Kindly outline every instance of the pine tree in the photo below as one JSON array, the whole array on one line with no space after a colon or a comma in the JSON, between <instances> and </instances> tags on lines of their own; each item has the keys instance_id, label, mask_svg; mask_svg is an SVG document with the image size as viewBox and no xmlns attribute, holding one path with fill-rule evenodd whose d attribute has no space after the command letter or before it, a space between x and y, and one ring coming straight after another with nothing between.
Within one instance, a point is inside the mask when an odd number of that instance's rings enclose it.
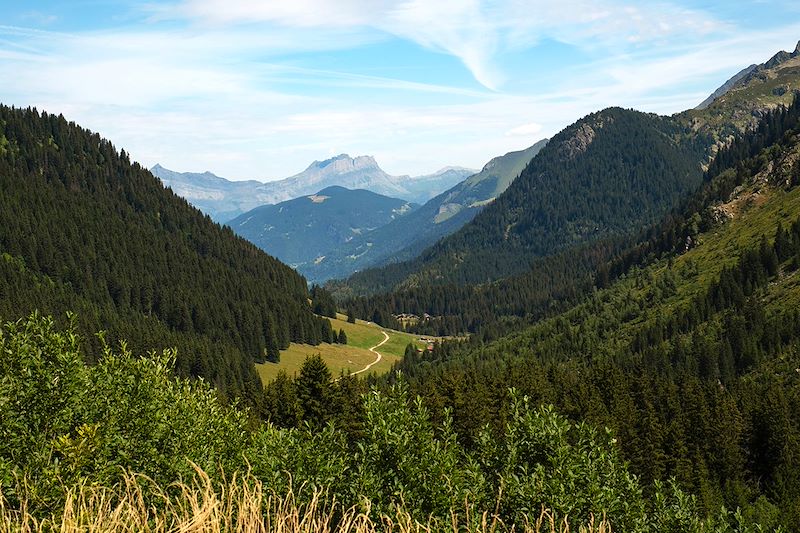
<instances>
[{"instance_id":1,"label":"pine tree","mask_svg":"<svg viewBox=\"0 0 800 533\"><path fill-rule=\"evenodd\" d=\"M337 342L340 344L347 344L348 340L347 341L347 336L344 330L340 328L338 335Z\"/></svg>"},{"instance_id":2,"label":"pine tree","mask_svg":"<svg viewBox=\"0 0 800 533\"><path fill-rule=\"evenodd\" d=\"M280 352L278 347L277 342L271 335L267 339L267 345L265 349L266 355L266 361L273 363L280 363Z\"/></svg>"},{"instance_id":3,"label":"pine tree","mask_svg":"<svg viewBox=\"0 0 800 533\"><path fill-rule=\"evenodd\" d=\"M276 378L267 386L265 391L266 405L267 412L270 420L275 424L282 427L294 427L298 426L301 416L296 387L284 370L280 370Z\"/></svg>"},{"instance_id":4,"label":"pine tree","mask_svg":"<svg viewBox=\"0 0 800 533\"><path fill-rule=\"evenodd\" d=\"M331 373L319 353L306 358L302 366L298 377L295 382L295 386L302 417L313 429L321 429L330 418L330 400L332 399L333 389L331 382Z\"/></svg>"}]
</instances>

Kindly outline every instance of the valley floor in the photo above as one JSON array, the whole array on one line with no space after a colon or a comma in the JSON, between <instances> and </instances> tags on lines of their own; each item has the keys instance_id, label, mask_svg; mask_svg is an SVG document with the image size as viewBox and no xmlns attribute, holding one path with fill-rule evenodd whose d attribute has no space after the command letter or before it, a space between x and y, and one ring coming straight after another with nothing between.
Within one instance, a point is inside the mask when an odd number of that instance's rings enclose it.
<instances>
[{"instance_id":1,"label":"valley floor","mask_svg":"<svg viewBox=\"0 0 800 533\"><path fill-rule=\"evenodd\" d=\"M359 320L354 324L348 323L344 315L329 320L334 331L344 330L349 342L345 345L324 343L316 346L305 344L292 344L285 350L281 351L280 363L265 363L255 365L264 385L275 379L281 369L291 376L298 373L306 357L319 353L335 377L343 373L359 373L369 366L368 373L384 374L389 371L394 363L402 359L407 345L412 344L420 348L426 345L416 336L382 327L371 322ZM383 356L376 363L376 352L371 350L375 350Z\"/></svg>"}]
</instances>

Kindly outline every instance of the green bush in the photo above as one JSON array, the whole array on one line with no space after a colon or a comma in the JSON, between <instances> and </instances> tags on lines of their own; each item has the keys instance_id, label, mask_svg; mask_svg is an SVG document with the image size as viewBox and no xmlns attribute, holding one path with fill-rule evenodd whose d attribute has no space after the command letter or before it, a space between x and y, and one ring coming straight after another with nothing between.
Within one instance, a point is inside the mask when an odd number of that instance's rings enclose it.
<instances>
[{"instance_id":1,"label":"green bush","mask_svg":"<svg viewBox=\"0 0 800 533\"><path fill-rule=\"evenodd\" d=\"M357 443L352 490L354 496L369 499L377 510L387 512L394 506L402 505L418 519L423 520L430 515L446 520L452 511L462 509L466 501L473 502L480 501L485 497L486 489L485 479L477 465L456 441L451 419L447 415L443 427L435 428L420 398L410 401L406 387L401 384L392 388L388 395L372 390L365 398L364 437Z\"/></svg>"},{"instance_id":2,"label":"green bush","mask_svg":"<svg viewBox=\"0 0 800 533\"><path fill-rule=\"evenodd\" d=\"M674 484L654 486L647 499L637 478L628 472L611 433L568 421L549 407L533 408L512 389L508 423L500 436L482 429L476 448L467 450L457 441L449 412L437 427L419 397L412 398L402 382L385 392L374 389L364 397L363 421L356 438L329 423L319 428L311 423L300 429L280 429L271 424L255 425L244 409L223 405L208 383L173 378L174 350L137 359L121 344L117 350L106 348L97 365L85 367L79 354L79 339L70 331L56 331L52 319L35 316L0 327L0 488L12 506L26 499L30 511L40 515L58 514L68 490L84 485L113 487L124 483L126 471L149 476L154 494L161 494L179 480L191 482L199 465L220 486L234 477L256 479L280 496L292 492L299 503L309 502L320 492L325 500L349 507L356 505L376 519L399 512L425 523L452 526L453 520L474 529L484 511L519 529L536 521L544 507L558 520L568 517L574 524L607 517L617 532L694 531L755 531L741 513L724 511L705 521L697 514L694 498L682 493Z\"/></svg>"},{"instance_id":3,"label":"green bush","mask_svg":"<svg viewBox=\"0 0 800 533\"><path fill-rule=\"evenodd\" d=\"M629 473L614 444L614 440L609 431L599 432L585 424L575 424L556 414L552 407L531 408L526 398L511 390L512 406L510 417L503 440L495 440L485 431L480 438L481 464L485 471L494 477L495 492L502 495L500 506L504 515L511 517L517 522L538 514L542 508L551 509L557 517L586 520L593 514L597 517L605 514L614 525L625 531L632 531L644 523L645 507L641 489L635 477Z\"/></svg>"},{"instance_id":4,"label":"green bush","mask_svg":"<svg viewBox=\"0 0 800 533\"><path fill-rule=\"evenodd\" d=\"M27 485L26 494L45 508L60 500L64 488L83 483L112 485L120 481L125 470L145 474L164 486L193 474L192 462L212 473L221 469L233 470L241 466L243 452L250 436L246 411L221 406L212 387L202 381L177 380L172 376L176 355L171 349L143 358L134 357L122 343L116 352L107 347L97 366L86 367L81 360L78 339L74 333L55 331L52 319L33 315L30 319L8 324L0 330L0 462L4 492L7 496L17 494L23 484Z\"/></svg>"}]
</instances>

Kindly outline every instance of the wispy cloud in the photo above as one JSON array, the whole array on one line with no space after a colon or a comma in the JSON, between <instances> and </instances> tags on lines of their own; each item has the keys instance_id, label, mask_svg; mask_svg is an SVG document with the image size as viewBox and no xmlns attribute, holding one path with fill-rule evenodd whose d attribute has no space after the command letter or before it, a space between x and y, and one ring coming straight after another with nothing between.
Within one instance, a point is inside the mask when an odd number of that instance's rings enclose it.
<instances>
[{"instance_id":1,"label":"wispy cloud","mask_svg":"<svg viewBox=\"0 0 800 533\"><path fill-rule=\"evenodd\" d=\"M330 153L373 154L390 173L421 174L452 164L479 168L494 155L527 147L587 113L613 104L668 114L696 105L725 79L749 63L763 61L780 48L792 48L800 34L800 23L776 24L767 32L672 3L646 4L623 0L562 0L556 3L524 0L405 1L363 0L266 2L259 0L181 0L168 4L133 6L140 18L123 26L99 22L94 29L47 31L0 25L0 79L14 81L0 85L0 100L7 104L33 105L64 114L112 139L148 166L158 162L180 170L210 170L229 178L278 179L302 170L309 162ZM414 77L396 63L406 60L403 56L380 57L398 41L420 61ZM354 67L346 61L348 52L360 59L374 49L376 70ZM541 54L550 41L572 53L543 62ZM453 66L447 73L433 72L444 64Z\"/></svg>"},{"instance_id":2,"label":"wispy cloud","mask_svg":"<svg viewBox=\"0 0 800 533\"><path fill-rule=\"evenodd\" d=\"M442 0L434 2L427 0L304 0L289 2L265 2L258 0L185 0L179 4L158 8L159 17L185 17L211 25L248 24L268 22L282 27L315 28L324 32L334 29L371 29L413 41L422 46L457 57L470 71L477 81L489 89L496 90L503 86L506 76L496 65L497 55L504 51L530 46L546 37L582 46L619 48L625 45L668 39L693 39L724 29L727 25L708 14L665 3L647 5L619 0L563 0L556 2L545 0Z\"/></svg>"},{"instance_id":3,"label":"wispy cloud","mask_svg":"<svg viewBox=\"0 0 800 533\"><path fill-rule=\"evenodd\" d=\"M317 69L277 64L263 64L255 67L255 72L260 72L274 80L289 82L309 83L321 86L331 86L351 88L385 89L390 90L458 95L476 98L484 98L489 96L488 92L454 86L418 82L400 79L349 73L322 69Z\"/></svg>"}]
</instances>

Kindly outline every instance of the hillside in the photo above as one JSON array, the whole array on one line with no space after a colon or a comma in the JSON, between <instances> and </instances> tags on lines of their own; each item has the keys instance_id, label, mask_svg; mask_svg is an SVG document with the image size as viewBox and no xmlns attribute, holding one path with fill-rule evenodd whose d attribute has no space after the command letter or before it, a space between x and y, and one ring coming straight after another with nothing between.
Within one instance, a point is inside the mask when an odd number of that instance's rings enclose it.
<instances>
[{"instance_id":1,"label":"hillside","mask_svg":"<svg viewBox=\"0 0 800 533\"><path fill-rule=\"evenodd\" d=\"M564 274L570 255L580 258L571 269L576 276L585 267L592 271L611 248L622 245L619 239L626 231L624 227L613 229L607 225L624 212L611 210L597 220L587 216L596 204L608 206L608 202L596 196L594 202L585 202L586 192L576 190L589 184L593 196L604 191L608 174L614 181L634 169L654 178L666 169L653 168L649 170L629 158L636 146L628 144L613 156L614 148L598 155L592 148L559 170L556 143L552 142L534 162L542 161L542 174L536 178L527 172L501 198L510 200L496 202L453 236L426 250L416 259L360 272L343 282L331 285L340 299L400 290L409 294L403 298L387 295L383 302L371 302L366 306L382 308L384 314L410 312L442 314L441 296L423 297L422 292L447 293L448 299L473 300L476 293L489 292L470 285L514 275L526 278L506 285L511 294L515 290L541 298L575 294ZM791 103L794 92L800 88L800 46L793 52L780 52L764 63L743 70L716 91L719 96L710 104L662 120L673 125L672 136L688 159L703 164L744 132L758 125L759 120L778 107ZM584 131L581 123L601 115L593 114L561 132L554 140L567 141L565 154L584 146L587 139L594 140L595 127ZM485 321L485 317L458 317L455 322L474 325ZM515 314L530 306L510 294L501 301L515 300ZM646 223L647 215L637 222L629 218L629 231L636 232ZM592 251L589 243L598 238L609 241L605 246ZM450 301L446 315L466 306ZM417 302L414 310L396 305L398 301ZM561 287L553 291L532 288L554 284ZM543 191L549 201L537 212ZM624 187L610 187L611 196L617 195ZM574 171L580 174L576 183L569 179ZM551 175L546 172L548 164L557 167ZM664 206L681 198L677 192ZM694 189L684 181L684 194ZM629 200L644 191L630 191ZM595 165L593 171L575 165ZM659 196L658 203L667 199L660 193L650 190ZM566 179L547 181L557 175ZM650 164L658 166L656 160L650 158ZM568 206L560 213L559 205Z\"/></svg>"},{"instance_id":2,"label":"hillside","mask_svg":"<svg viewBox=\"0 0 800 533\"><path fill-rule=\"evenodd\" d=\"M679 121L615 107L587 116L553 137L504 193L459 231L428 249L416 259L379 270L369 270L352 276L345 285L356 294L436 284L468 284L486 282L525 272L534 259L554 254L566 248L601 239L633 233L659 218L699 185L702 177L700 162L704 157L705 143L686 137Z\"/></svg>"},{"instance_id":3,"label":"hillside","mask_svg":"<svg viewBox=\"0 0 800 533\"><path fill-rule=\"evenodd\" d=\"M456 335L462 332L472 332L484 340L494 339L571 306L645 258L690 245L698 229L707 226L705 206L734 190L738 183L730 180L712 181L720 171L736 165L737 161L754 155L765 146L778 140L783 134L785 116L777 111L775 116L767 115L758 128L740 137L717 154L704 175L702 187L683 201L679 209L670 213L666 219L628 236L621 235L567 248L557 254L534 260L525 272L489 284L463 285L454 284L430 285L403 289L394 292L354 298L347 285L334 285L341 297L349 298L345 305L357 316L378 318L379 323L395 327L394 314L410 314L425 318L411 322L412 329L419 333L431 335ZM391 267L379 270L390 282L393 274Z\"/></svg>"},{"instance_id":4,"label":"hillside","mask_svg":"<svg viewBox=\"0 0 800 533\"><path fill-rule=\"evenodd\" d=\"M514 392L505 402L506 422L500 432L484 428L480 448L468 447L457 439L447 413L442 420L401 386L369 391L352 377L332 383L328 370L314 357L304 365L297 380L277 379L270 401L281 407L281 420L300 426L286 430L272 423L256 424L237 406L224 405L206 382L175 379L169 372L172 351L142 357L125 350L107 351L98 366L82 365L79 341L71 330L57 330L50 321L35 317L0 326L0 397L6 399L0 429L8 438L0 441L0 519L7 531L121 532L128 531L303 531L360 532L387 531L387 524L401 524L395 531L423 532L564 532L569 530L602 533L612 530L640 533L655 531L751 531L748 520L722 508L702 515L689 495L672 486L647 485L631 474L610 433L570 421L550 408L539 408Z\"/></svg>"},{"instance_id":5,"label":"hillside","mask_svg":"<svg viewBox=\"0 0 800 533\"><path fill-rule=\"evenodd\" d=\"M704 102L705 106L679 114L677 118L685 122L695 131L712 134L717 140L728 141L729 137L756 125L762 116L779 106L786 106L792 102L794 91L800 90L800 41L793 52L780 51L764 63L752 66L737 74L714 94L721 93L711 102Z\"/></svg>"},{"instance_id":6,"label":"hillside","mask_svg":"<svg viewBox=\"0 0 800 533\"><path fill-rule=\"evenodd\" d=\"M325 258L361 235L398 219L408 216L418 207L405 201L380 195L366 190L350 190L336 185L321 190L315 194L271 205L260 206L226 223L236 233L277 258L303 273L312 265L321 263Z\"/></svg>"},{"instance_id":7,"label":"hillside","mask_svg":"<svg viewBox=\"0 0 800 533\"><path fill-rule=\"evenodd\" d=\"M710 105L718 98L723 95L759 66L755 64L749 65L751 66L746 67L730 78L725 83L719 87L702 102L694 109L701 110L706 109Z\"/></svg>"},{"instance_id":8,"label":"hillside","mask_svg":"<svg viewBox=\"0 0 800 533\"><path fill-rule=\"evenodd\" d=\"M509 153L492 159L482 170L428 201L423 206L407 215L373 231L356 236L351 240L332 250L321 261L298 268L310 281L321 282L334 278L343 278L357 271L388 263L412 259L440 239L456 231L471 220L509 186L547 141L543 140L524 150Z\"/></svg>"},{"instance_id":9,"label":"hillside","mask_svg":"<svg viewBox=\"0 0 800 533\"><path fill-rule=\"evenodd\" d=\"M67 311L77 312L78 330L95 354L100 343L93 333L103 330L112 346L122 337L139 352L171 346L178 347L177 371L182 376L204 376L223 391L252 400L261 393L253 362L264 359L266 352L297 342L317 343L331 339L330 323L311 314L305 280L291 269L215 223L162 186L158 180L106 140L55 115L4 107L0 107L0 256L0 315L5 319L23 316L36 309L65 321Z\"/></svg>"},{"instance_id":10,"label":"hillside","mask_svg":"<svg viewBox=\"0 0 800 533\"><path fill-rule=\"evenodd\" d=\"M156 164L150 171L176 193L212 217L215 221L223 223L259 206L269 204L275 204L296 198L311 195L329 186L340 186L349 189L364 189L379 194L421 204L472 174L473 170L460 167L447 167L433 174L415 177L390 175L383 171L372 156L359 156L352 158L345 153L322 161L315 161L303 171L288 178L267 182L253 181L230 181L210 173L174 172Z\"/></svg>"},{"instance_id":11,"label":"hillside","mask_svg":"<svg viewBox=\"0 0 800 533\"><path fill-rule=\"evenodd\" d=\"M629 254L639 258L617 273L611 284L596 278L600 289L585 295L582 302L495 342L443 346L428 357L406 358L397 368L432 405L452 408L456 427L462 439L474 439L482 425L501 426L503 413L491 407L506 396L505 387L512 386L576 419L612 428L632 469L646 481L674 477L681 486L697 494L703 508L710 510L722 505L745 507L745 513L769 529L780 524L794 531L800 517L800 357L800 270L800 100L787 112L765 118L774 128L764 128L723 154L726 160L678 218L664 218L650 243L632 247Z\"/></svg>"}]
</instances>

